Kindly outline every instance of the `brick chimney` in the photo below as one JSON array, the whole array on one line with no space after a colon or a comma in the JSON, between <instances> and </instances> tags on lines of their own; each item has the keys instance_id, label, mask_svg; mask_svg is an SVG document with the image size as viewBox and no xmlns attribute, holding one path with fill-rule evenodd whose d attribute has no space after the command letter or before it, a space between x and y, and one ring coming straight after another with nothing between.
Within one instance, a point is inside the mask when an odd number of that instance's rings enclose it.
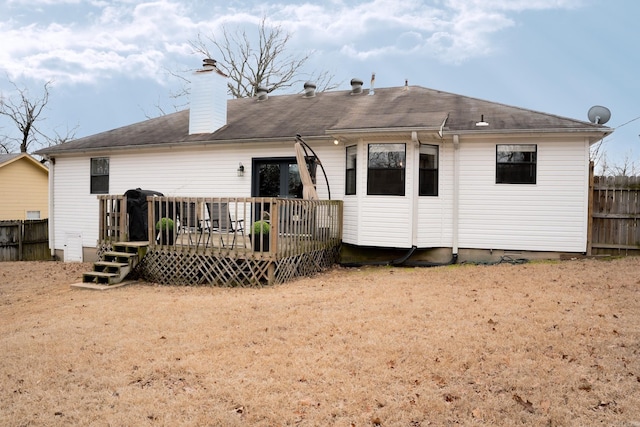
<instances>
[{"instance_id":1,"label":"brick chimney","mask_svg":"<svg viewBox=\"0 0 640 427\"><path fill-rule=\"evenodd\" d=\"M189 135L193 134L212 133L224 126L227 122L227 76L218 69L216 65L216 61L212 59L203 59L203 68L195 72L192 78L190 100L189 129Z\"/></svg>"}]
</instances>

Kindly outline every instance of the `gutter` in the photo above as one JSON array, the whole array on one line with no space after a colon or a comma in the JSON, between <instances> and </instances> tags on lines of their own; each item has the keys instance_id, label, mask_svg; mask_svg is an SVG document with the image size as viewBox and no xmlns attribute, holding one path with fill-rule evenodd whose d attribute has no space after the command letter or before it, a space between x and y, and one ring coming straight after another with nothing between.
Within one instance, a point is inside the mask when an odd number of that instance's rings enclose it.
<instances>
[{"instance_id":1,"label":"gutter","mask_svg":"<svg viewBox=\"0 0 640 427\"><path fill-rule=\"evenodd\" d=\"M76 155L106 152L140 151L161 149L166 150L212 146L223 145L250 144L266 144L277 143L283 145L290 145L291 137L278 137L276 138L252 138L232 140L211 140L191 141L169 142L161 142L149 144L128 145L118 146L105 146L89 148L72 148L64 150L47 151L41 150L36 153L45 157L52 154L57 155ZM320 137L305 137L306 141L315 140L323 140L330 141L330 136L322 136Z\"/></svg>"},{"instance_id":2,"label":"gutter","mask_svg":"<svg viewBox=\"0 0 640 427\"><path fill-rule=\"evenodd\" d=\"M440 124L432 126L423 126L401 127L391 127L369 128L342 128L344 129L337 128L327 129L326 134L362 134L371 133L375 134L384 133L395 133L393 134L412 132L416 131L435 132L440 129Z\"/></svg>"},{"instance_id":3,"label":"gutter","mask_svg":"<svg viewBox=\"0 0 640 427\"><path fill-rule=\"evenodd\" d=\"M605 127L603 128L589 129L579 128L557 129L514 130L506 129L478 131L476 130L444 130L442 135L464 135L468 137L476 137L480 138L487 137L513 137L514 135L535 137L539 135L565 135L569 134L578 135L583 135L589 139L590 144L593 144L609 135L615 130Z\"/></svg>"}]
</instances>

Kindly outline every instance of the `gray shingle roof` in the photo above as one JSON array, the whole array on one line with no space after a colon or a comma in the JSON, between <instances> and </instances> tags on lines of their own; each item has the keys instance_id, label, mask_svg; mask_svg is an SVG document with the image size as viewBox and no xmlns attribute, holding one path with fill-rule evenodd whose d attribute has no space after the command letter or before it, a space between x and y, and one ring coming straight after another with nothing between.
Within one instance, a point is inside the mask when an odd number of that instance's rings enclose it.
<instances>
[{"instance_id":1,"label":"gray shingle roof","mask_svg":"<svg viewBox=\"0 0 640 427\"><path fill-rule=\"evenodd\" d=\"M38 151L38 154L54 154L90 150L136 148L147 146L191 143L207 143L292 138L299 134L306 138L313 137L322 137L332 133L356 131L438 129L447 117L445 129L452 132L469 133L515 132L591 132L597 140L612 130L608 128L583 121L558 116L416 86L377 89L371 97L365 89L361 94L353 94L349 91L321 92L310 98L299 94L274 96L262 101L250 98L228 100L228 124L212 134L188 135L189 110L185 110L82 138ZM480 128L475 126L482 116L491 126Z\"/></svg>"},{"instance_id":2,"label":"gray shingle roof","mask_svg":"<svg viewBox=\"0 0 640 427\"><path fill-rule=\"evenodd\" d=\"M0 154L0 165L1 165L12 160L17 157L18 157L23 153L11 153L7 154Z\"/></svg>"}]
</instances>

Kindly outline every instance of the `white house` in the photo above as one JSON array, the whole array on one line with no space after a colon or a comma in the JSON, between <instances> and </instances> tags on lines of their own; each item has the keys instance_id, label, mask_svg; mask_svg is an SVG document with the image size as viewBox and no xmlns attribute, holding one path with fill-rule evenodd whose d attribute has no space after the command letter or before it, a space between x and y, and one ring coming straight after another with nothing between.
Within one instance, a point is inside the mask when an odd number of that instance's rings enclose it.
<instances>
[{"instance_id":1,"label":"white house","mask_svg":"<svg viewBox=\"0 0 640 427\"><path fill-rule=\"evenodd\" d=\"M38 151L50 161L50 245L55 254L66 260L93 260L98 232L98 194L123 194L127 189L140 188L159 191L169 196L211 196L234 197L264 196L297 197L299 178L294 150L295 135L299 133L314 150L326 171L328 187L320 173L316 178L319 197L343 200L343 248L348 260L373 248L394 249L394 254L422 253L421 259L442 261L454 257L470 261L514 252L527 257L564 253L584 253L587 246L589 147L613 131L605 126L416 86L363 89L361 80L352 80L352 89L316 93L312 84L306 84L304 94L273 96L263 92L254 98L226 100L226 78L209 62L193 76L191 109L166 115Z\"/></svg>"}]
</instances>

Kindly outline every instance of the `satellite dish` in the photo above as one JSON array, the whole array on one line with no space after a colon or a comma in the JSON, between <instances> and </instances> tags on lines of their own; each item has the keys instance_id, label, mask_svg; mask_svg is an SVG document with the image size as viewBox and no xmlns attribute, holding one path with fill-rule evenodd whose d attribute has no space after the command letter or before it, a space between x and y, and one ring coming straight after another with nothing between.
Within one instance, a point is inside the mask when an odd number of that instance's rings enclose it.
<instances>
[{"instance_id":1,"label":"satellite dish","mask_svg":"<svg viewBox=\"0 0 640 427\"><path fill-rule=\"evenodd\" d=\"M595 124L604 124L608 122L611 116L611 113L609 109L603 106L596 105L590 108L588 112L588 117L589 121Z\"/></svg>"}]
</instances>

